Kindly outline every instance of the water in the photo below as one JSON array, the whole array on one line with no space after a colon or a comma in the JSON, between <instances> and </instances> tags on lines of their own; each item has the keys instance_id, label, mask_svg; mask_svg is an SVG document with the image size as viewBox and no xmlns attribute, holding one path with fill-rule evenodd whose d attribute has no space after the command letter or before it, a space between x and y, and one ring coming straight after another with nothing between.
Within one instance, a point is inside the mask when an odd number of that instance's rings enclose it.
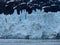
<instances>
[{"instance_id":1,"label":"water","mask_svg":"<svg viewBox=\"0 0 60 45\"><path fill-rule=\"evenodd\" d=\"M14 40L10 39L0 39L0 45L60 45L60 40L31 40L19 39L12 39Z\"/></svg>"}]
</instances>

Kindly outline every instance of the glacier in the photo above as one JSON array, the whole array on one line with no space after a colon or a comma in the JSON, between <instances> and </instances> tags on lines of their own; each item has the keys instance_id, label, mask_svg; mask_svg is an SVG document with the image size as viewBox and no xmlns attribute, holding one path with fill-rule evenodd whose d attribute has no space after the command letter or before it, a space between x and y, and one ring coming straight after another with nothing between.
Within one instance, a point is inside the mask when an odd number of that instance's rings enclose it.
<instances>
[{"instance_id":1,"label":"glacier","mask_svg":"<svg viewBox=\"0 0 60 45\"><path fill-rule=\"evenodd\" d=\"M20 12L20 15L17 15L16 9L12 15L8 15L0 14L0 39L3 39L1 38L6 39L51 39L56 37L59 32L60 34L60 12L47 12L49 13L44 12L44 10L41 11L36 9L36 13L34 10L31 14L27 14L29 13L25 11L27 10L23 10L21 14Z\"/></svg>"}]
</instances>

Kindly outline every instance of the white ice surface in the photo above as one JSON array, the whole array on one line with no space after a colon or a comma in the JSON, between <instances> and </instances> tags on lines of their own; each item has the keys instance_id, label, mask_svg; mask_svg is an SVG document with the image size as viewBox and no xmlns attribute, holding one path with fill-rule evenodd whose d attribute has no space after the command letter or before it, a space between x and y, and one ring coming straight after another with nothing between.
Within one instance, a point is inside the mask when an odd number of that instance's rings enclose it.
<instances>
[{"instance_id":1,"label":"white ice surface","mask_svg":"<svg viewBox=\"0 0 60 45\"><path fill-rule=\"evenodd\" d=\"M29 38L33 39L34 38L34 39L39 39L42 38L42 36L43 36L43 38L54 38L57 35L57 33L59 33L60 30L60 12L56 12L55 14L54 12L48 12L48 13L45 13L44 11L37 10L37 12L35 12L33 11L33 13L32 14L28 14L24 9L23 12L20 15L17 15L16 11L14 12L14 14L11 15L4 15L4 14L0 14L0 37L4 37L4 38L7 38L5 36L9 37L9 38L12 38L13 37L13 38L24 38L29 35ZM44 36L43 36L44 35Z\"/></svg>"}]
</instances>

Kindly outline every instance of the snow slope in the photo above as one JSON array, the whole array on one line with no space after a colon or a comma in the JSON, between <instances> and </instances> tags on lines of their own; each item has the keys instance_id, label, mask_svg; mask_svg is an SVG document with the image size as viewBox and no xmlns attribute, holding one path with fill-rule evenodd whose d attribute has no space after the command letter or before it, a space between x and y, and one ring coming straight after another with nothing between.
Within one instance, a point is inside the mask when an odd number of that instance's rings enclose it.
<instances>
[{"instance_id":1,"label":"snow slope","mask_svg":"<svg viewBox=\"0 0 60 45\"><path fill-rule=\"evenodd\" d=\"M0 14L0 38L26 38L35 39L48 38L52 38L56 37L57 33L59 33L60 29L60 12L56 12L54 13L55 12L50 12L46 13L42 10L43 11L37 10L37 12L32 11L34 12L32 14L28 14L24 9L23 12L19 15L17 15L16 10L15 10L14 14L10 15L8 15Z\"/></svg>"}]
</instances>

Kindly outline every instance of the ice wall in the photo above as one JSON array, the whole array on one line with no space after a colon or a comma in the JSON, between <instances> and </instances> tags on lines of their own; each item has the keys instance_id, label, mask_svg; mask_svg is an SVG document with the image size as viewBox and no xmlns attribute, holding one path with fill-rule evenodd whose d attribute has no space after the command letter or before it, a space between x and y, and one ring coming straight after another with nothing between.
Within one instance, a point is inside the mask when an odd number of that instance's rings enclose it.
<instances>
[{"instance_id":1,"label":"ice wall","mask_svg":"<svg viewBox=\"0 0 60 45\"><path fill-rule=\"evenodd\" d=\"M57 34L58 32L59 34L60 28L60 12L54 12L56 13L52 12L49 12L47 13L42 10L43 11L37 10L35 13L34 10L32 14L27 14L29 13L24 10L23 11L20 15L17 15L16 10L15 10L14 14L10 15L8 15L0 14L0 38L16 38L14 39L19 38L19 39L22 38L30 39L28 38L33 39L37 39L46 38L44 39L49 38L55 38Z\"/></svg>"}]
</instances>

